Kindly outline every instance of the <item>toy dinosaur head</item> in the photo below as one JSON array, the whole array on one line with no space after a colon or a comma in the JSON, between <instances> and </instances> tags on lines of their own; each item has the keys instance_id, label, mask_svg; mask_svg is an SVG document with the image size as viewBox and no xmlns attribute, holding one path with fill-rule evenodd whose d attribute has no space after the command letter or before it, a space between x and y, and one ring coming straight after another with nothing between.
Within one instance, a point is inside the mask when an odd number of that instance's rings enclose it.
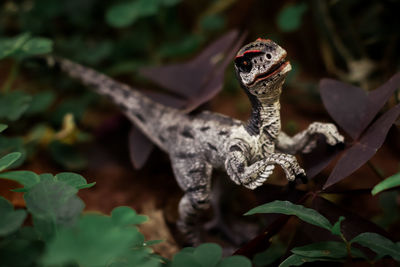
<instances>
[{"instance_id":1,"label":"toy dinosaur head","mask_svg":"<svg viewBox=\"0 0 400 267\"><path fill-rule=\"evenodd\" d=\"M286 76L291 69L290 62L285 60L287 54L286 51L274 42L268 39L262 39L260 38L255 41L242 47L237 54L234 62L237 75L241 83L250 94L255 96L259 99L274 99L279 98L282 84Z\"/></svg>"}]
</instances>

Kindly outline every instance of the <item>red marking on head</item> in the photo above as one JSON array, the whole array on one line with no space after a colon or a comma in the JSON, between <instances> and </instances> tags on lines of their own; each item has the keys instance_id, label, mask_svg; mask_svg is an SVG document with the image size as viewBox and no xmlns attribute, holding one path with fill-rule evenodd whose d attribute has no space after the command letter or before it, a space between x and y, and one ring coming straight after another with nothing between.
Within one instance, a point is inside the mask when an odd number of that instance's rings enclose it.
<instances>
[{"instance_id":1,"label":"red marking on head","mask_svg":"<svg viewBox=\"0 0 400 267\"><path fill-rule=\"evenodd\" d=\"M244 56L245 54L252 53L259 53L263 51L260 50L247 50L249 51L245 51L244 53L237 56L235 57L238 58Z\"/></svg>"},{"instance_id":2,"label":"red marking on head","mask_svg":"<svg viewBox=\"0 0 400 267\"><path fill-rule=\"evenodd\" d=\"M260 37L255 40L257 41L261 41L272 42L270 41L272 40L268 39L261 38Z\"/></svg>"}]
</instances>

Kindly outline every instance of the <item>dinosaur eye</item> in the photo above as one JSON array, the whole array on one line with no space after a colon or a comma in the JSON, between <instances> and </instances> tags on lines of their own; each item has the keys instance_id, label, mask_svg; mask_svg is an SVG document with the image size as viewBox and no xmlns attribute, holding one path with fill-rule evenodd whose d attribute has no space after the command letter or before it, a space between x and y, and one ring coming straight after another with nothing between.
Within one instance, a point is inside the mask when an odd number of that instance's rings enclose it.
<instances>
[{"instance_id":1,"label":"dinosaur eye","mask_svg":"<svg viewBox=\"0 0 400 267\"><path fill-rule=\"evenodd\" d=\"M238 69L242 72L250 72L252 68L252 64L250 60L247 58L237 58L235 61L235 63Z\"/></svg>"}]
</instances>

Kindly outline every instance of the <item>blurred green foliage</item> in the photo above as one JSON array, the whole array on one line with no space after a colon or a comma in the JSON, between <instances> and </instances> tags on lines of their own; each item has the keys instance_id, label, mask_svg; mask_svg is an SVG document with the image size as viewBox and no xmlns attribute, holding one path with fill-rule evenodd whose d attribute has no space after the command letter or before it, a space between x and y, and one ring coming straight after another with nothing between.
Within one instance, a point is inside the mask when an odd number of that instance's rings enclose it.
<instances>
[{"instance_id":1,"label":"blurred green foliage","mask_svg":"<svg viewBox=\"0 0 400 267\"><path fill-rule=\"evenodd\" d=\"M307 4L304 2L300 2L302 3L289 5L281 10L281 11L278 15L277 20L277 24L280 29L284 32L292 32L297 30L300 28L301 24L302 17L307 9Z\"/></svg>"},{"instance_id":2,"label":"blurred green foliage","mask_svg":"<svg viewBox=\"0 0 400 267\"><path fill-rule=\"evenodd\" d=\"M77 194L78 190L92 187L95 183L88 184L85 178L78 174L66 172L55 175L49 174L39 174L29 171L21 171L1 172L7 168L22 155L18 152L12 152L0 158L0 178L16 181L24 187L14 191L24 192L24 198L27 210L23 209L15 210L9 201L0 196L0 261L0 266L130 266L171 266L178 267L195 266L206 267L251 266L250 261L242 256L233 256L222 259L222 248L215 244L203 244L196 248L186 248L175 255L172 262L153 253L150 245L158 242L146 241L136 226L147 221L147 216L139 215L129 207L117 207L111 213L111 217L99 214L81 214L85 205ZM22 226L29 212L34 226ZM0 129L4 130L6 126L2 125Z\"/></svg>"}]
</instances>

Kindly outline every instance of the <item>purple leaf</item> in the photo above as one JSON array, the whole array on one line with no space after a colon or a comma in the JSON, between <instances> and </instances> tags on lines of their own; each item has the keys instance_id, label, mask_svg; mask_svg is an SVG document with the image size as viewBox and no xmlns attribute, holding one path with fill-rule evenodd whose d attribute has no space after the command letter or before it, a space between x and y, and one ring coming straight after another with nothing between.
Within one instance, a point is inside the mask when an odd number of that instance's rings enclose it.
<instances>
[{"instance_id":1,"label":"purple leaf","mask_svg":"<svg viewBox=\"0 0 400 267\"><path fill-rule=\"evenodd\" d=\"M129 134L129 149L131 161L135 169L139 169L142 168L152 151L154 147L153 143L139 130L136 127L132 126L132 128Z\"/></svg>"},{"instance_id":2,"label":"purple leaf","mask_svg":"<svg viewBox=\"0 0 400 267\"><path fill-rule=\"evenodd\" d=\"M150 91L146 92L145 91L145 95L155 101L169 107L180 109L184 108L187 104L187 100L176 97L168 94Z\"/></svg>"},{"instance_id":3,"label":"purple leaf","mask_svg":"<svg viewBox=\"0 0 400 267\"><path fill-rule=\"evenodd\" d=\"M319 86L323 102L328 112L338 125L342 127L355 141L363 130L363 122L368 103L368 98L366 93L363 89L338 81L330 79L322 79Z\"/></svg>"},{"instance_id":4,"label":"purple leaf","mask_svg":"<svg viewBox=\"0 0 400 267\"><path fill-rule=\"evenodd\" d=\"M308 179L314 178L317 175L330 164L330 163L342 150L340 147L336 146L333 147L326 144L325 140L321 136L318 140L317 146L312 152L301 155L304 161L304 165Z\"/></svg>"},{"instance_id":5,"label":"purple leaf","mask_svg":"<svg viewBox=\"0 0 400 267\"><path fill-rule=\"evenodd\" d=\"M340 181L351 174L369 160L382 145L390 128L400 114L400 104L398 104L377 119L367 130L360 139L360 140L347 150L339 160L322 189L325 189L334 184Z\"/></svg>"},{"instance_id":6,"label":"purple leaf","mask_svg":"<svg viewBox=\"0 0 400 267\"><path fill-rule=\"evenodd\" d=\"M140 74L161 86L189 100L185 108L187 111L191 111L211 98L222 89L224 72L227 66L232 60L234 55L241 45L243 41L243 36L237 41L238 32L235 30L226 34L210 45L198 56L193 60L186 63L155 67L144 68L140 70Z\"/></svg>"},{"instance_id":7,"label":"purple leaf","mask_svg":"<svg viewBox=\"0 0 400 267\"><path fill-rule=\"evenodd\" d=\"M370 124L380 110L393 94L400 86L400 73L397 73L390 78L387 82L376 89L372 91L368 94L368 106L363 122L363 129Z\"/></svg>"},{"instance_id":8,"label":"purple leaf","mask_svg":"<svg viewBox=\"0 0 400 267\"><path fill-rule=\"evenodd\" d=\"M199 92L195 98L192 98L185 110L188 112L192 111L212 98L222 89L224 81L224 75L226 68L233 59L235 55L241 46L245 38L245 34L242 34L236 42L236 44L225 53L223 61L219 65L212 74L203 89Z\"/></svg>"}]
</instances>

